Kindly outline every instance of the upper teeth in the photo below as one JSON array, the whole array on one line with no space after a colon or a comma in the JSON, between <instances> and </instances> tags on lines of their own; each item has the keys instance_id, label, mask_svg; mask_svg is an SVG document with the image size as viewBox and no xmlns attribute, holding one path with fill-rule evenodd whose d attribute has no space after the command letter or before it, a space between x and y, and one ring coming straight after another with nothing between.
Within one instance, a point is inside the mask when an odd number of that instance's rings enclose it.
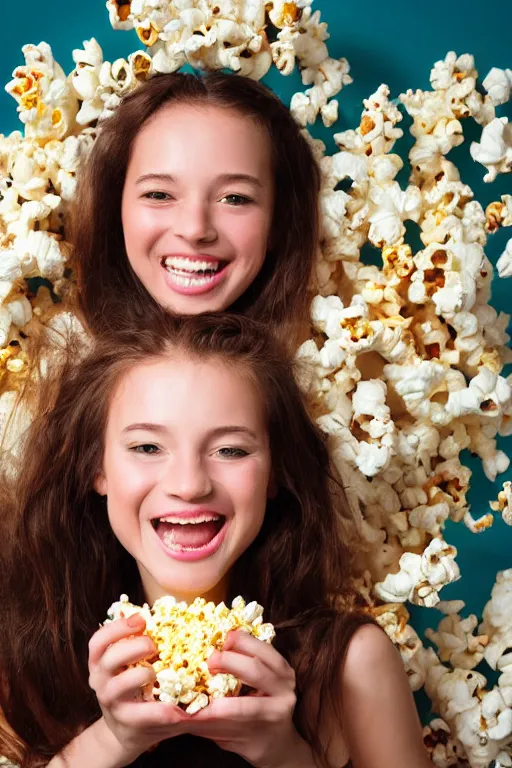
<instances>
[{"instance_id":1,"label":"upper teeth","mask_svg":"<svg viewBox=\"0 0 512 768\"><path fill-rule=\"evenodd\" d=\"M211 514L207 515L206 514L193 518L185 518L178 516L170 516L159 518L159 521L172 524L186 525L191 524L196 524L213 521L217 521L220 516Z\"/></svg>"},{"instance_id":2,"label":"upper teeth","mask_svg":"<svg viewBox=\"0 0 512 768\"><path fill-rule=\"evenodd\" d=\"M220 262L216 261L203 261L181 257L176 257L172 256L166 258L164 263L166 267L181 271L190 272L212 271L216 272L220 267Z\"/></svg>"}]
</instances>

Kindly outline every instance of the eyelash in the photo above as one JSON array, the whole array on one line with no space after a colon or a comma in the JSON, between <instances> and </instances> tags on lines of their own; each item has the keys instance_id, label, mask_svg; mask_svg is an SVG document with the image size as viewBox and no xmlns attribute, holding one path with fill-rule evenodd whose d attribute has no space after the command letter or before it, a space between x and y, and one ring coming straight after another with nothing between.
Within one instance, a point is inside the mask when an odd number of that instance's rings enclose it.
<instances>
[{"instance_id":1,"label":"eyelash","mask_svg":"<svg viewBox=\"0 0 512 768\"><path fill-rule=\"evenodd\" d=\"M143 194L144 198L159 202L166 201L173 198L169 193L158 191L151 191ZM156 197L159 195L164 197Z\"/></svg>"},{"instance_id":2,"label":"eyelash","mask_svg":"<svg viewBox=\"0 0 512 768\"><path fill-rule=\"evenodd\" d=\"M220 454L223 450L230 453L227 455L223 454L223 457L228 458L239 458L243 457L248 456L248 452L242 449L233 447L226 447L218 450L217 453Z\"/></svg>"},{"instance_id":3,"label":"eyelash","mask_svg":"<svg viewBox=\"0 0 512 768\"><path fill-rule=\"evenodd\" d=\"M154 444L147 443L134 446L129 448L130 452L147 456L152 455L158 455L160 452L160 448ZM240 448L231 447L219 448L216 454L221 454L223 458L241 458L247 456L248 452ZM146 451L147 448L154 449L150 451ZM228 453L221 453L226 452Z\"/></svg>"},{"instance_id":4,"label":"eyelash","mask_svg":"<svg viewBox=\"0 0 512 768\"><path fill-rule=\"evenodd\" d=\"M154 444L146 443L148 444L142 444L131 447L128 449L132 452L144 455L154 455L160 452L160 448ZM156 449L155 451L151 451L147 452L140 449L144 449L149 448Z\"/></svg>"},{"instance_id":5,"label":"eyelash","mask_svg":"<svg viewBox=\"0 0 512 768\"><path fill-rule=\"evenodd\" d=\"M151 191L143 194L142 196L147 199L158 202L165 202L174 199L169 193L160 191ZM247 196L234 193L235 194L225 195L221 200L221 202L230 198L236 198L237 202L228 203L234 207L239 207L250 204L254 201Z\"/></svg>"},{"instance_id":6,"label":"eyelash","mask_svg":"<svg viewBox=\"0 0 512 768\"><path fill-rule=\"evenodd\" d=\"M252 199L246 196L238 194L231 194L223 197L221 200L226 200L229 198L237 198L238 202L231 204L236 207L246 205L252 203Z\"/></svg>"}]
</instances>

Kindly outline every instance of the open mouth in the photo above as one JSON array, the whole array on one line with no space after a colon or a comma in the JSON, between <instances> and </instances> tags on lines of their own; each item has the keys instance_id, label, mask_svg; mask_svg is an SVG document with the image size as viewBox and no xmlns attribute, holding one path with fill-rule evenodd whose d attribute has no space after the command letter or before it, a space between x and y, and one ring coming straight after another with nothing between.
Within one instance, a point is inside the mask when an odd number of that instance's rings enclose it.
<instances>
[{"instance_id":1,"label":"open mouth","mask_svg":"<svg viewBox=\"0 0 512 768\"><path fill-rule=\"evenodd\" d=\"M172 515L151 520L153 527L166 548L177 553L182 552L198 552L209 549L215 541L226 523L226 519L223 515L211 514L204 514L192 519L187 519Z\"/></svg>"},{"instance_id":2,"label":"open mouth","mask_svg":"<svg viewBox=\"0 0 512 768\"><path fill-rule=\"evenodd\" d=\"M228 262L224 260L209 260L191 259L180 256L169 256L162 259L162 265L169 274L176 285L185 288L201 287L206 286L214 282L226 267Z\"/></svg>"}]
</instances>

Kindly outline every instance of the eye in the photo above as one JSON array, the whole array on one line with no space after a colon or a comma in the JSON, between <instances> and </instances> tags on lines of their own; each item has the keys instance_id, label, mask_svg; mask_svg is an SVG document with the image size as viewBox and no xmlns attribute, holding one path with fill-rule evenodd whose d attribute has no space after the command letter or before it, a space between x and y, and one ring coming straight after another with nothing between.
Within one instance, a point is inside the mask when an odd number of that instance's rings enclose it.
<instances>
[{"instance_id":1,"label":"eye","mask_svg":"<svg viewBox=\"0 0 512 768\"><path fill-rule=\"evenodd\" d=\"M152 191L145 193L141 196L150 200L159 201L157 202L173 199L171 195L168 193L160 191Z\"/></svg>"},{"instance_id":2,"label":"eye","mask_svg":"<svg viewBox=\"0 0 512 768\"><path fill-rule=\"evenodd\" d=\"M243 457L248 456L248 452L240 448L230 447L226 447L217 450L216 453L224 458L239 458Z\"/></svg>"},{"instance_id":3,"label":"eye","mask_svg":"<svg viewBox=\"0 0 512 768\"><path fill-rule=\"evenodd\" d=\"M252 199L246 196L238 194L232 194L224 196L222 199L221 197L221 202L226 202L230 205L236 206L240 206L249 204L254 201Z\"/></svg>"},{"instance_id":4,"label":"eye","mask_svg":"<svg viewBox=\"0 0 512 768\"><path fill-rule=\"evenodd\" d=\"M160 449L157 445L153 444L142 444L134 446L129 448L130 452L146 455L154 455L159 453Z\"/></svg>"}]
</instances>

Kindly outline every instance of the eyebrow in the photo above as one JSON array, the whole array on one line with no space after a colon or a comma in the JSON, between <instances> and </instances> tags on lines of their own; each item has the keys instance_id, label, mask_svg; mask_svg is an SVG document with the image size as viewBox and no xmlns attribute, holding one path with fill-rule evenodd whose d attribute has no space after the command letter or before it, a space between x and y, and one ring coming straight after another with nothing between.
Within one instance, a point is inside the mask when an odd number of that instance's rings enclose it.
<instances>
[{"instance_id":1,"label":"eyebrow","mask_svg":"<svg viewBox=\"0 0 512 768\"><path fill-rule=\"evenodd\" d=\"M247 427L239 425L225 425L216 428L209 433L209 437L217 437L225 434L240 433L244 433L257 440L257 435L254 431ZM169 430L163 425L157 423L144 422L127 425L122 431L123 434L135 431L150 431L161 434L165 433Z\"/></svg>"},{"instance_id":2,"label":"eyebrow","mask_svg":"<svg viewBox=\"0 0 512 768\"><path fill-rule=\"evenodd\" d=\"M241 182L246 182L261 188L262 184L258 178L250 174L233 173L231 174L225 173L227 174L222 174L216 178L216 181L220 183ZM172 175L165 173L151 173L141 175L136 181L136 186L147 181L158 181L162 182L175 183L176 179Z\"/></svg>"}]
</instances>

